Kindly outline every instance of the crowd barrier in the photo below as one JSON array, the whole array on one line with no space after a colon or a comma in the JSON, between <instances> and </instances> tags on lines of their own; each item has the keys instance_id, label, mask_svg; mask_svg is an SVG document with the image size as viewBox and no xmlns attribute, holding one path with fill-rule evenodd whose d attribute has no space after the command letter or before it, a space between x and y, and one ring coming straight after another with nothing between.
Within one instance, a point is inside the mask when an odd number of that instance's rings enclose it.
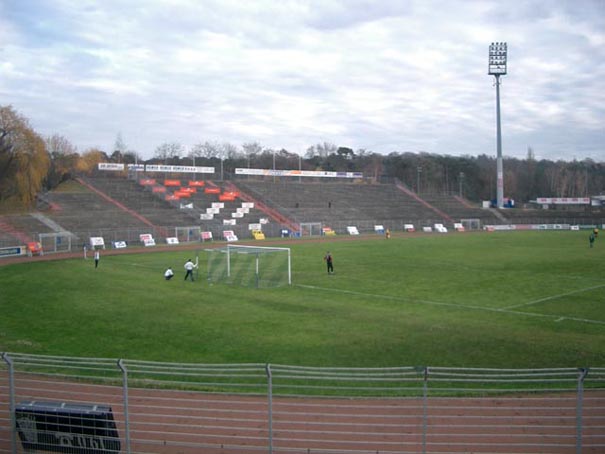
<instances>
[{"instance_id":1,"label":"crowd barrier","mask_svg":"<svg viewBox=\"0 0 605 454\"><path fill-rule=\"evenodd\" d=\"M43 356L4 352L0 366L0 453L23 453L44 443L48 451L68 453L199 453L342 454L469 453L605 453L605 368L503 369L437 367L321 368L268 364L196 364L151 362L147 361Z\"/></svg>"}]
</instances>

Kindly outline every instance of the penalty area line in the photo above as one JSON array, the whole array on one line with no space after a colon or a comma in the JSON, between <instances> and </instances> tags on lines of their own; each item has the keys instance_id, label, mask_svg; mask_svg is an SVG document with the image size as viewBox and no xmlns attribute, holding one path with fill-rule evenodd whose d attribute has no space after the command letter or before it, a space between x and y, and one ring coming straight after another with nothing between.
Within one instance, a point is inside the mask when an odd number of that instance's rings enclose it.
<instances>
[{"instance_id":1,"label":"penalty area line","mask_svg":"<svg viewBox=\"0 0 605 454\"><path fill-rule=\"evenodd\" d=\"M585 323L601 325L605 325L605 321L594 320L568 316L542 314L512 310L508 308L493 308L453 303L441 302L398 297L386 295L366 293L348 290L330 288L300 284L294 284L294 286L315 290L326 291L338 293L396 301L407 302L429 305L449 307L461 309L500 313L530 317L551 319L556 322L560 322L564 320L568 320Z\"/></svg>"}]
</instances>

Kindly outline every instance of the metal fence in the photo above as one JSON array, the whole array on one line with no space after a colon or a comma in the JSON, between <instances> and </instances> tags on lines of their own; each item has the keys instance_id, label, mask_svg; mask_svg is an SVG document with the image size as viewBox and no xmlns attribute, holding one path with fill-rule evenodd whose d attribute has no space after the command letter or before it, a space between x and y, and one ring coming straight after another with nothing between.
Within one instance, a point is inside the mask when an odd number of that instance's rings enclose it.
<instances>
[{"instance_id":1,"label":"metal fence","mask_svg":"<svg viewBox=\"0 0 605 454\"><path fill-rule=\"evenodd\" d=\"M320 368L262 364L219 365L167 363L125 360L58 357L3 353L0 369L0 453L24 453L39 449L67 453L197 453L222 454L235 453L306 454L331 453L377 454L432 453L605 453L605 368L495 369L428 367L359 368ZM90 413L108 407L111 417L95 424L94 434L73 413ZM99 426L111 422L116 431L99 433ZM57 416L69 408L69 424ZM36 417L22 409L39 409Z\"/></svg>"}]
</instances>

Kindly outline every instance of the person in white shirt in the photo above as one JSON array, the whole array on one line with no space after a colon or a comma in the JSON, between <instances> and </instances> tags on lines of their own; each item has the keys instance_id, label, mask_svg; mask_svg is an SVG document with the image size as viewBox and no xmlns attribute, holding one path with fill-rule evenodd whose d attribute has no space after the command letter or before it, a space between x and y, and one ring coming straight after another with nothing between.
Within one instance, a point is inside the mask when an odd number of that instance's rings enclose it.
<instances>
[{"instance_id":1,"label":"person in white shirt","mask_svg":"<svg viewBox=\"0 0 605 454\"><path fill-rule=\"evenodd\" d=\"M194 281L193 270L196 266L191 260L192 259L188 259L184 266L185 270L186 270L186 274L184 279L185 281L190 277L192 282Z\"/></svg>"},{"instance_id":2,"label":"person in white shirt","mask_svg":"<svg viewBox=\"0 0 605 454\"><path fill-rule=\"evenodd\" d=\"M94 254L94 258L95 268L97 268L100 260L100 252L97 250L95 250Z\"/></svg>"},{"instance_id":3,"label":"person in white shirt","mask_svg":"<svg viewBox=\"0 0 605 454\"><path fill-rule=\"evenodd\" d=\"M171 280L174 275L173 270L170 268L172 267L168 267L165 272L164 274L165 280Z\"/></svg>"}]
</instances>

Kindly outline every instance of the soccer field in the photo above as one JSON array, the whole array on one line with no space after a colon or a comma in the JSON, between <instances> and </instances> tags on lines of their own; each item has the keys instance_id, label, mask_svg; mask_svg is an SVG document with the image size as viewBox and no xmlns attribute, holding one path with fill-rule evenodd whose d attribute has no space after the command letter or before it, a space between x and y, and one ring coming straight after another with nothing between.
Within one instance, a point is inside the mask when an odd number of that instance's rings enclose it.
<instances>
[{"instance_id":1,"label":"soccer field","mask_svg":"<svg viewBox=\"0 0 605 454\"><path fill-rule=\"evenodd\" d=\"M605 366L605 238L600 238L590 250L587 232L545 231L432 235L395 235L390 239L365 237L350 241L323 238L319 241L288 240L279 245L292 248L292 286L268 289L247 288L207 282L205 254L200 245L200 274L195 282L184 282L184 262L199 251L104 255L97 270L92 260L76 259L8 265L0 268L0 351L105 358L122 358L177 362L228 363L267 363L316 366L380 367L410 365L516 368ZM333 254L335 273L328 276L323 258L327 249ZM163 280L163 270L171 265L177 275L170 281Z\"/></svg>"}]
</instances>

